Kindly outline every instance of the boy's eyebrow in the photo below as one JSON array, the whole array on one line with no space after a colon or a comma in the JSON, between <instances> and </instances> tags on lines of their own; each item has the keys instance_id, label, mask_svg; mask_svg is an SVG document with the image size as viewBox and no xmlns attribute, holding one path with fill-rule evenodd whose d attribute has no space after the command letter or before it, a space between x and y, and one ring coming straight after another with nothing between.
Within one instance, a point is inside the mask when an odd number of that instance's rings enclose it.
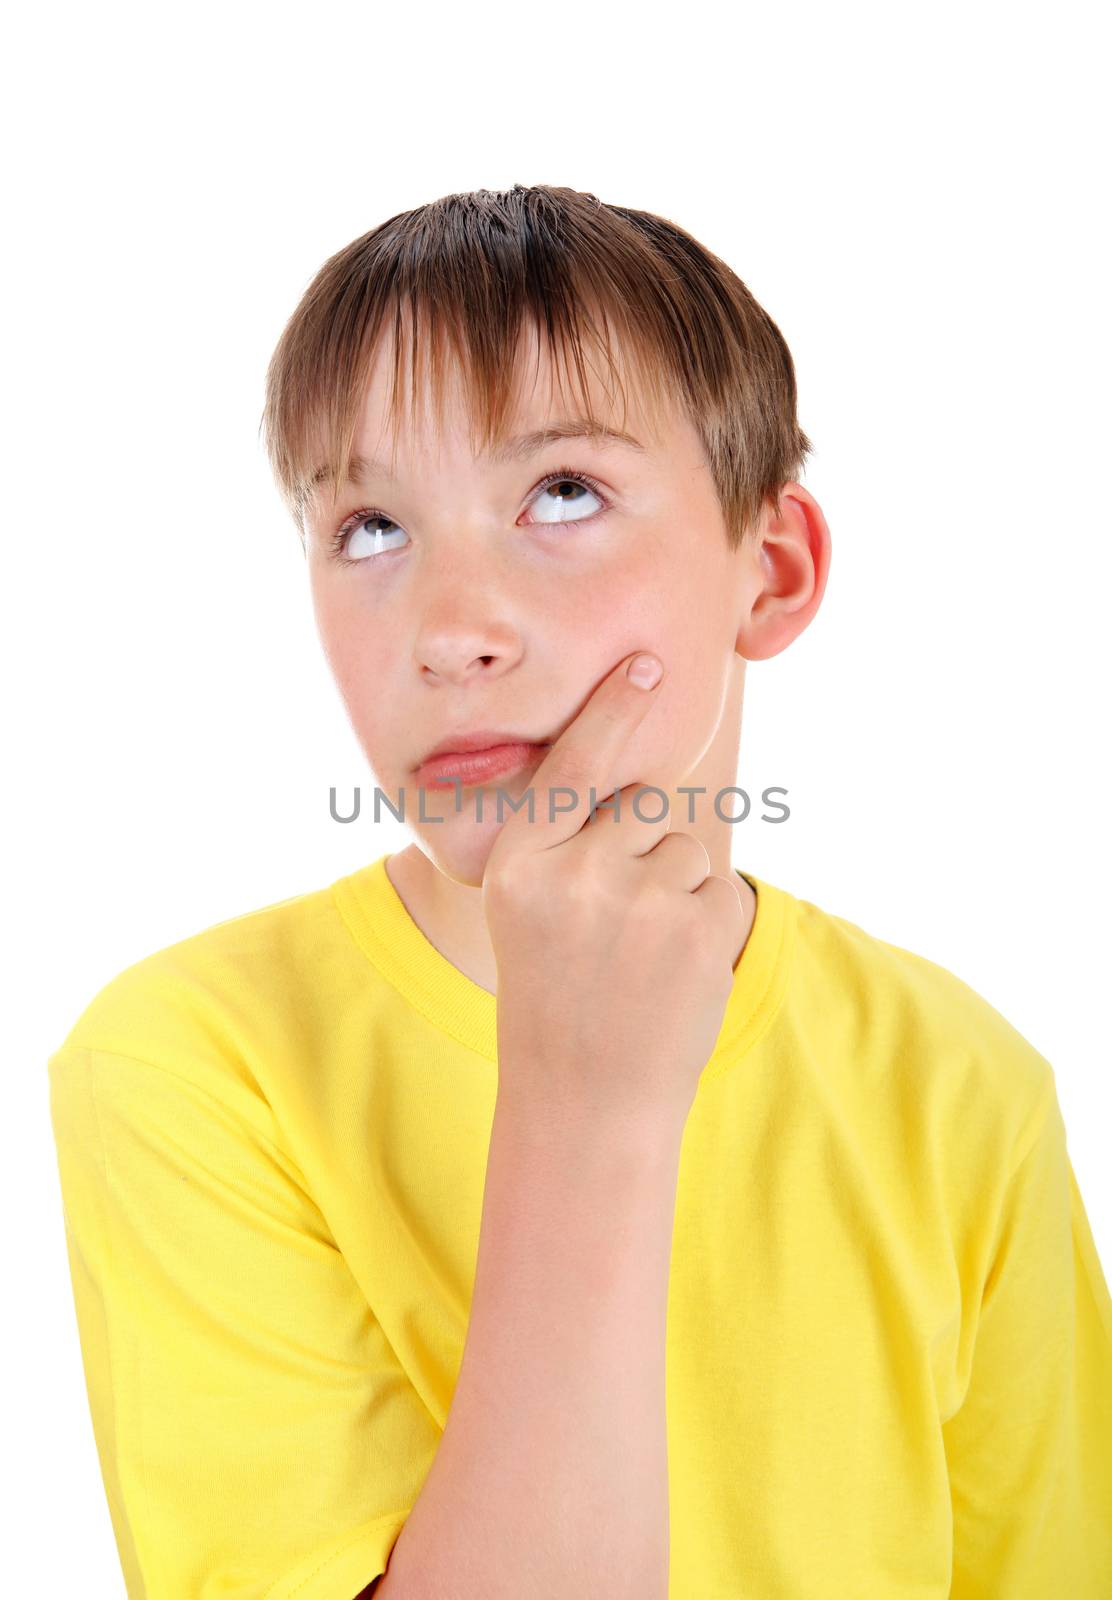
<instances>
[{"instance_id":1,"label":"boy's eyebrow","mask_svg":"<svg viewBox=\"0 0 1112 1600\"><path fill-rule=\"evenodd\" d=\"M488 458L496 463L528 459L553 441L569 438L589 437L601 445L620 444L644 453L645 445L621 430L593 426L583 420L575 419L554 422L544 427L515 437L488 453ZM395 477L384 464L357 454L351 458L351 468L347 482L364 481L376 475L393 482ZM327 475L328 467L319 467L310 480L310 488L315 488Z\"/></svg>"}]
</instances>

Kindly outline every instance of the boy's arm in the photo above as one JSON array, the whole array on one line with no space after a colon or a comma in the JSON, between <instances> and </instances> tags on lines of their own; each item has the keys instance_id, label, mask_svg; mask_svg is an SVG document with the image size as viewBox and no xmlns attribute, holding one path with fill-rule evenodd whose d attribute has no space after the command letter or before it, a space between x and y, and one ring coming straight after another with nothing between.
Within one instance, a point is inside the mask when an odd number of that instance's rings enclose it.
<instances>
[{"instance_id":1,"label":"boy's arm","mask_svg":"<svg viewBox=\"0 0 1112 1600\"><path fill-rule=\"evenodd\" d=\"M442 1430L411 1382L290 1155L266 1099L197 1049L192 1079L171 1068L73 1041L49 1060L50 1096L76 1313L94 1432L127 1593L173 1600L204 1594L266 1594L273 1600L346 1600L382 1572L435 1455ZM124 987L112 1027L124 1039L129 1016L158 1004L159 989L147 973L142 988Z\"/></svg>"},{"instance_id":2,"label":"boy's arm","mask_svg":"<svg viewBox=\"0 0 1112 1600\"><path fill-rule=\"evenodd\" d=\"M606 1595L609 1600L663 1600L668 1590L668 1499L665 1406L665 1326L672 1234L682 1124L640 1134L562 1111L542 1114L500 1091L492 1130L470 1322L457 1387L436 1457L374 1593L375 1600L548 1600L574 1593Z\"/></svg>"},{"instance_id":3,"label":"boy's arm","mask_svg":"<svg viewBox=\"0 0 1112 1600\"><path fill-rule=\"evenodd\" d=\"M962 1405L943 1427L951 1486L954 1538L952 1600L1042 1600L1053 1593L1088 1600L1112 1595L1112 1305L1067 1150L1064 1126L1052 1078L1032 1135L1016 1156L992 1262L982 1285L970 1380Z\"/></svg>"}]
</instances>

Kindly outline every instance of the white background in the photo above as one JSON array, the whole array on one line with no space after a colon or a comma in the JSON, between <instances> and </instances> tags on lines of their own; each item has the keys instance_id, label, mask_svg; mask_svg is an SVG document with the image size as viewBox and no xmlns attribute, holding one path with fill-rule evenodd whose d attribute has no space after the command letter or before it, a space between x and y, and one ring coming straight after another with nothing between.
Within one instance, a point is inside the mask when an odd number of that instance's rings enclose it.
<instances>
[{"instance_id":1,"label":"white background","mask_svg":"<svg viewBox=\"0 0 1112 1600\"><path fill-rule=\"evenodd\" d=\"M734 863L955 971L997 1007L1054 1065L1072 1158L1107 1275L1112 1266L1112 1185L1109 1169L1107 710L1109 356L1105 52L1096 7L974 5L630 8L26 7L8 40L3 113L9 241L4 253L6 520L7 932L14 1038L8 1062L9 1372L9 1461L18 1461L21 1507L4 1540L9 1590L123 1596L87 1409L48 1116L45 1060L98 988L129 962L211 923L323 884L407 840L395 826L330 821L327 789L373 784L315 639L303 559L257 442L265 365L286 319L323 258L390 215L454 190L550 181L674 218L730 263L781 327L798 365L800 421L816 446L805 477L833 530L832 572L820 614L789 651L749 668L740 783L788 787L791 821L738 828Z\"/></svg>"}]
</instances>

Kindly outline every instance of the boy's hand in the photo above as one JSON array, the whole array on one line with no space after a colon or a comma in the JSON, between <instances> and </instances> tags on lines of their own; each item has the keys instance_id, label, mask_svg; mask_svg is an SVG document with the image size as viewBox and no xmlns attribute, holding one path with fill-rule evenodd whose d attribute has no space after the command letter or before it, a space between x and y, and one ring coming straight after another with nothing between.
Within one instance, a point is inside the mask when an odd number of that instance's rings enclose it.
<instances>
[{"instance_id":1,"label":"boy's hand","mask_svg":"<svg viewBox=\"0 0 1112 1600\"><path fill-rule=\"evenodd\" d=\"M534 775L534 821L525 810L509 814L491 850L483 877L483 904L497 963L499 1097L526 1096L538 1106L636 1126L685 1123L705 1064L715 1046L733 981L733 965L744 928L743 904L733 879L710 875L708 851L693 835L671 831L668 813L657 822L641 821L632 808L639 784L621 789L619 814L597 804L615 794L613 775L628 741L652 705L656 689L642 689L627 677L628 656L611 671L548 752ZM579 799L575 809L549 815L549 787L571 788ZM589 818L593 786L598 814ZM659 809L648 795L645 810Z\"/></svg>"}]
</instances>

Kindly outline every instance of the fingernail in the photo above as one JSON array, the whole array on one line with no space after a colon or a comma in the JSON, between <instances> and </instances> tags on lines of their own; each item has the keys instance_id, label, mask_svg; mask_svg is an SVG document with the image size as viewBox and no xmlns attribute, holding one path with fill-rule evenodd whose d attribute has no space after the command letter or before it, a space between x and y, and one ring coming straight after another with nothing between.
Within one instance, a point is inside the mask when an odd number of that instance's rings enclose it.
<instances>
[{"instance_id":1,"label":"fingernail","mask_svg":"<svg viewBox=\"0 0 1112 1600\"><path fill-rule=\"evenodd\" d=\"M650 654L640 654L632 660L628 670L628 678L638 686L647 689L652 688L660 679L662 672L662 665L656 657Z\"/></svg>"}]
</instances>

